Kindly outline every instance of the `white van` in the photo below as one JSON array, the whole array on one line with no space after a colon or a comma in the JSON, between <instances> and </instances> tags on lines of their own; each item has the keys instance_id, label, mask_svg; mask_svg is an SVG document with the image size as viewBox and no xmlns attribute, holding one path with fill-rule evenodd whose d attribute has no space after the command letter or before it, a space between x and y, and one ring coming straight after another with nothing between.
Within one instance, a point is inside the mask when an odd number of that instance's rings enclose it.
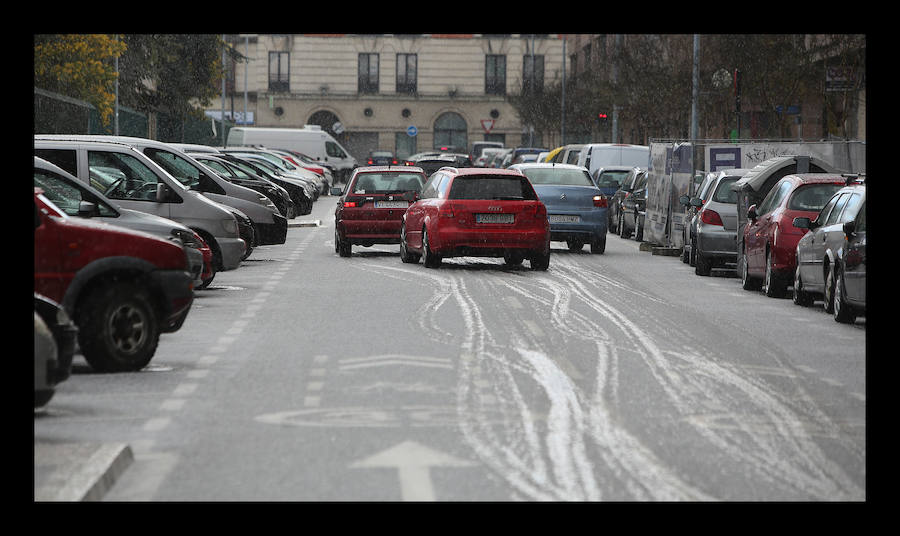
<instances>
[{"instance_id":1,"label":"white van","mask_svg":"<svg viewBox=\"0 0 900 536\"><path fill-rule=\"evenodd\" d=\"M587 168L592 176L601 168L613 166L624 166L639 167L643 169L648 169L650 160L650 148L645 146L626 144L616 144L605 143L601 144L585 144L579 154L577 165Z\"/></svg>"},{"instance_id":2,"label":"white van","mask_svg":"<svg viewBox=\"0 0 900 536\"><path fill-rule=\"evenodd\" d=\"M34 139L34 155L55 164L83 182L99 190L124 208L150 213L178 222L197 232L209 245L213 253L213 263L216 271L232 270L240 266L241 259L249 245L240 238L237 221L230 207L223 206L200 193L188 189L140 151L123 143L53 139L42 139L36 135Z\"/></svg>"},{"instance_id":3,"label":"white van","mask_svg":"<svg viewBox=\"0 0 900 536\"><path fill-rule=\"evenodd\" d=\"M293 150L304 154L334 167L337 173L337 179L344 183L358 163L333 137L316 125L305 125L303 129L289 128L243 127L234 127L229 130L227 141L227 146L262 146L274 149Z\"/></svg>"}]
</instances>

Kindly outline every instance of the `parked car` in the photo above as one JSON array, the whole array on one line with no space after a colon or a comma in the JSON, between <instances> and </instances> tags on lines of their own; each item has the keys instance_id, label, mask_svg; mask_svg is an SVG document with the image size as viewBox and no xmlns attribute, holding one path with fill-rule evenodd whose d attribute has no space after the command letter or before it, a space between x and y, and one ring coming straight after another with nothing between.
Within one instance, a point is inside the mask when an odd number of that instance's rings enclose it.
<instances>
[{"instance_id":1,"label":"parked car","mask_svg":"<svg viewBox=\"0 0 900 536\"><path fill-rule=\"evenodd\" d=\"M438 155L420 157L413 162L415 166L423 170L424 174L428 177L442 167L455 167L456 159L450 156Z\"/></svg>"},{"instance_id":2,"label":"parked car","mask_svg":"<svg viewBox=\"0 0 900 536\"><path fill-rule=\"evenodd\" d=\"M370 151L366 159L366 166L383 166L398 165L399 163L398 159L389 151Z\"/></svg>"},{"instance_id":3,"label":"parked car","mask_svg":"<svg viewBox=\"0 0 900 536\"><path fill-rule=\"evenodd\" d=\"M306 185L305 193L313 202L317 200L321 193L319 187L320 183L320 179L318 175L307 170L294 166L288 167L284 159L266 151L252 148L247 148L231 149L227 148L222 151L227 154L238 156L245 160L252 160L257 164L280 176L293 179Z\"/></svg>"},{"instance_id":4,"label":"parked car","mask_svg":"<svg viewBox=\"0 0 900 536\"><path fill-rule=\"evenodd\" d=\"M335 212L335 232L334 236L335 250L341 257L351 257L353 244L367 247L377 244L400 244L400 228L403 215L411 202L422 189L426 176L421 168L406 166L373 166L356 168L353 172L345 188L332 188L332 195L340 195Z\"/></svg>"},{"instance_id":5,"label":"parked car","mask_svg":"<svg viewBox=\"0 0 900 536\"><path fill-rule=\"evenodd\" d=\"M686 207L683 217L682 238L683 246L681 260L691 266L695 266L696 240L696 230L698 222L697 215L711 194L710 186L718 173L713 172L702 173L702 180L696 181L697 177L701 173L695 174L694 196L684 195L679 198L679 202Z\"/></svg>"},{"instance_id":6,"label":"parked car","mask_svg":"<svg viewBox=\"0 0 900 536\"><path fill-rule=\"evenodd\" d=\"M34 155L52 163L66 171L83 183L92 186L124 208L150 213L181 223L199 234L212 249L215 272L237 269L247 248L251 246L240 237L237 221L231 209L185 186L143 153L131 146L120 142L106 142L79 140L42 139L35 135Z\"/></svg>"},{"instance_id":7,"label":"parked car","mask_svg":"<svg viewBox=\"0 0 900 536\"><path fill-rule=\"evenodd\" d=\"M484 155L487 149L493 150L502 149L503 147L503 143L494 141L477 141L472 143L472 150L469 158L474 162Z\"/></svg>"},{"instance_id":8,"label":"parked car","mask_svg":"<svg viewBox=\"0 0 900 536\"><path fill-rule=\"evenodd\" d=\"M184 247L179 241L163 239L153 235L95 221L69 217L44 196L41 188L34 188L34 291L62 304L78 328L78 344L84 357L95 370L107 372L139 370L148 364L156 350L161 334L180 330L193 302L192 280Z\"/></svg>"},{"instance_id":9,"label":"parked car","mask_svg":"<svg viewBox=\"0 0 900 536\"><path fill-rule=\"evenodd\" d=\"M76 178L57 166L38 157L34 157L34 173L33 186L42 188L45 196L68 215L72 217L95 218L108 223L146 232L165 238L173 237L181 241L186 248L190 269L195 285L203 284L204 259L201 242L196 239L196 233L187 227L177 222L151 214L123 208L97 190L82 183Z\"/></svg>"},{"instance_id":10,"label":"parked car","mask_svg":"<svg viewBox=\"0 0 900 536\"><path fill-rule=\"evenodd\" d=\"M833 314L838 322L851 322L859 315L865 315L865 212L866 188L864 183L854 182L852 178L847 181L847 185L836 192L814 219L807 217L798 217L793 220L793 226L809 230L797 243L797 267L795 271L793 300L795 304L809 306L819 297L823 298L826 311Z\"/></svg>"},{"instance_id":11,"label":"parked car","mask_svg":"<svg viewBox=\"0 0 900 536\"><path fill-rule=\"evenodd\" d=\"M606 166L597 170L592 176L593 181L605 196L612 197L621 187L625 179L634 168L633 166Z\"/></svg>"},{"instance_id":12,"label":"parked car","mask_svg":"<svg viewBox=\"0 0 900 536\"><path fill-rule=\"evenodd\" d=\"M287 219L292 219L296 217L296 210L288 192L282 187L256 174L252 174L242 169L234 163L214 154L207 154L200 153L191 155L194 159L211 169L224 179L247 188L253 189L269 198L283 216Z\"/></svg>"},{"instance_id":13,"label":"parked car","mask_svg":"<svg viewBox=\"0 0 900 536\"><path fill-rule=\"evenodd\" d=\"M619 229L618 221L619 222L622 209L622 201L633 193L635 182L643 171L641 168L632 168L624 178L622 184L610 198L608 201L608 226L611 231L618 233Z\"/></svg>"},{"instance_id":14,"label":"parked car","mask_svg":"<svg viewBox=\"0 0 900 536\"><path fill-rule=\"evenodd\" d=\"M70 376L73 359L76 349L77 327L60 303L35 292L34 297L35 327L35 407L40 407L47 404L55 392L55 386L64 381ZM47 333L50 337L48 342Z\"/></svg>"},{"instance_id":15,"label":"parked car","mask_svg":"<svg viewBox=\"0 0 900 536\"><path fill-rule=\"evenodd\" d=\"M648 174L647 170L640 170L635 174L633 183L630 185L631 191L621 199L617 227L619 236L623 238L630 238L633 234L635 241L642 241L643 237L643 226L646 207L646 187L648 178Z\"/></svg>"},{"instance_id":16,"label":"parked car","mask_svg":"<svg viewBox=\"0 0 900 536\"><path fill-rule=\"evenodd\" d=\"M527 258L533 270L547 270L550 262L550 228L545 205L541 202L529 181L521 172L509 170L489 170L478 168L456 168L448 167L435 172L427 181L418 200L409 207L404 215L401 230L401 261L414 264L422 257L426 267L433 268L439 267L443 258L463 256L503 257L508 265L517 265Z\"/></svg>"},{"instance_id":17,"label":"parked car","mask_svg":"<svg viewBox=\"0 0 900 536\"><path fill-rule=\"evenodd\" d=\"M277 155L282 157L292 164L300 168L318 175L319 191L320 195L327 195L334 179L334 167L317 161L311 157L296 151L272 148L266 148L266 150Z\"/></svg>"},{"instance_id":18,"label":"parked car","mask_svg":"<svg viewBox=\"0 0 900 536\"><path fill-rule=\"evenodd\" d=\"M47 140L52 139L122 143L133 147L144 154L187 188L201 193L209 199L235 210L249 219L253 228L252 239L243 255L242 259L248 257L253 246L283 244L286 240L287 220L267 197L256 191L227 181L211 170L174 146L159 141L136 137L91 135L38 135L36 139Z\"/></svg>"},{"instance_id":19,"label":"parked car","mask_svg":"<svg viewBox=\"0 0 900 536\"><path fill-rule=\"evenodd\" d=\"M509 169L520 171L528 178L539 198L547 209L552 241L565 241L570 251L580 251L585 244L590 244L592 253L603 254L606 246L608 201L591 179L585 168L566 164L532 163L512 165Z\"/></svg>"},{"instance_id":20,"label":"parked car","mask_svg":"<svg viewBox=\"0 0 900 536\"><path fill-rule=\"evenodd\" d=\"M228 161L249 174L255 174L285 189L288 193L294 206L295 215L305 215L311 212L313 204L312 186L309 182L285 176L269 163L239 155L224 153L220 153L220 157Z\"/></svg>"},{"instance_id":21,"label":"parked car","mask_svg":"<svg viewBox=\"0 0 900 536\"><path fill-rule=\"evenodd\" d=\"M793 280L796 268L796 253L797 243L808 230L793 226L793 219L799 217L815 218L826 203L838 189L844 186L845 179L839 175L820 173L787 175L778 181L758 206L752 204L747 211L748 222L743 231L744 262L740 271L743 288L747 290L762 289L768 297L780 297Z\"/></svg>"},{"instance_id":22,"label":"parked car","mask_svg":"<svg viewBox=\"0 0 900 536\"><path fill-rule=\"evenodd\" d=\"M493 147L487 147L482 150L481 155L474 160L473 165L476 167L489 167L488 165L494 155L498 153L503 151L503 148Z\"/></svg>"},{"instance_id":23,"label":"parked car","mask_svg":"<svg viewBox=\"0 0 900 536\"><path fill-rule=\"evenodd\" d=\"M706 199L694 198L691 202L691 206L699 211L696 215L696 225L692 233L692 243L691 252L695 261L695 274L703 276L710 275L712 268L737 262L737 244L736 240L737 222L737 193L731 187L742 175L745 170L726 170L714 174L713 179L704 193Z\"/></svg>"}]
</instances>

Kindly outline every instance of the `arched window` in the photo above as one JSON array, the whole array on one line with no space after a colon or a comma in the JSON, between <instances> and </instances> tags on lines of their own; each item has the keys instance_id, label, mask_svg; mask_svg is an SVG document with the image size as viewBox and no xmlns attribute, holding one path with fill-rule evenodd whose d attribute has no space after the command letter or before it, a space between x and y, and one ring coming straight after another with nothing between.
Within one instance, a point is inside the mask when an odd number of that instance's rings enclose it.
<instances>
[{"instance_id":1,"label":"arched window","mask_svg":"<svg viewBox=\"0 0 900 536\"><path fill-rule=\"evenodd\" d=\"M434 148L438 148L447 146L454 147L462 152L466 152L468 147L467 136L467 126L463 117L456 113L452 112L447 112L438 117L434 124Z\"/></svg>"},{"instance_id":2,"label":"arched window","mask_svg":"<svg viewBox=\"0 0 900 536\"><path fill-rule=\"evenodd\" d=\"M323 110L313 113L308 119L307 124L321 126L322 130L328 132L331 136L338 137L333 128L334 124L339 123L339 118L333 113L327 110Z\"/></svg>"}]
</instances>

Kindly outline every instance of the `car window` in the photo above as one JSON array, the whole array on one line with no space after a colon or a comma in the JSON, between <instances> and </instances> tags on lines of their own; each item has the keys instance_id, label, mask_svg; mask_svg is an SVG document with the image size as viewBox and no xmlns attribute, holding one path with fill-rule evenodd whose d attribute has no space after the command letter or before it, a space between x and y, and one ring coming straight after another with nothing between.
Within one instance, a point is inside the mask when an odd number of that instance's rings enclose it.
<instances>
[{"instance_id":1,"label":"car window","mask_svg":"<svg viewBox=\"0 0 900 536\"><path fill-rule=\"evenodd\" d=\"M835 193L842 188L842 185L836 184L810 184L801 186L792 194L788 204L788 208L794 210L812 211L819 212ZM838 201L841 207L846 200Z\"/></svg>"},{"instance_id":2,"label":"car window","mask_svg":"<svg viewBox=\"0 0 900 536\"><path fill-rule=\"evenodd\" d=\"M597 186L603 188L618 188L623 182L629 172L622 170L620 171L605 171L599 174L597 178Z\"/></svg>"},{"instance_id":3,"label":"car window","mask_svg":"<svg viewBox=\"0 0 900 536\"><path fill-rule=\"evenodd\" d=\"M440 174L432 174L426 182L421 193L420 198L424 199L427 198L432 198L436 197L436 185L440 178Z\"/></svg>"},{"instance_id":4,"label":"car window","mask_svg":"<svg viewBox=\"0 0 900 536\"><path fill-rule=\"evenodd\" d=\"M436 196L442 198L447 198L446 194L451 181L450 175L443 174L440 180L436 186Z\"/></svg>"},{"instance_id":5,"label":"car window","mask_svg":"<svg viewBox=\"0 0 900 536\"><path fill-rule=\"evenodd\" d=\"M827 219L824 223L825 226L831 225L835 223L838 223L840 214L844 206L847 202L849 198L849 194L841 194L838 199Z\"/></svg>"},{"instance_id":6,"label":"car window","mask_svg":"<svg viewBox=\"0 0 900 536\"><path fill-rule=\"evenodd\" d=\"M330 141L326 141L325 144L326 152L327 156L339 158L346 158L346 155L342 149L335 143Z\"/></svg>"},{"instance_id":7,"label":"car window","mask_svg":"<svg viewBox=\"0 0 900 536\"><path fill-rule=\"evenodd\" d=\"M824 223L827 219L832 209L838 200L839 196L835 196L830 199L817 216L816 221L819 226L824 225Z\"/></svg>"},{"instance_id":8,"label":"car window","mask_svg":"<svg viewBox=\"0 0 900 536\"><path fill-rule=\"evenodd\" d=\"M701 185L699 196L704 202L708 201L711 195L713 190L712 188L715 182L714 175L708 175L708 176Z\"/></svg>"},{"instance_id":9,"label":"car window","mask_svg":"<svg viewBox=\"0 0 900 536\"><path fill-rule=\"evenodd\" d=\"M866 230L866 226L865 222L866 218L866 209L864 201L859 209L858 214L856 221L856 232L863 232Z\"/></svg>"},{"instance_id":10,"label":"car window","mask_svg":"<svg viewBox=\"0 0 900 536\"><path fill-rule=\"evenodd\" d=\"M648 179L648 173L641 173L638 177L635 185L634 190L638 190L645 187Z\"/></svg>"},{"instance_id":11,"label":"car window","mask_svg":"<svg viewBox=\"0 0 900 536\"><path fill-rule=\"evenodd\" d=\"M130 154L110 151L88 151L88 159L89 169L99 175L116 177L111 185L102 193L112 199L137 200L155 200L157 187L159 180L156 174L147 166L136 157Z\"/></svg>"},{"instance_id":12,"label":"car window","mask_svg":"<svg viewBox=\"0 0 900 536\"><path fill-rule=\"evenodd\" d=\"M467 175L456 177L452 184L448 198L453 199L511 199L536 200L537 196L525 177L507 177Z\"/></svg>"},{"instance_id":13,"label":"car window","mask_svg":"<svg viewBox=\"0 0 900 536\"><path fill-rule=\"evenodd\" d=\"M219 162L202 159L197 160L210 168L224 176L231 177L235 177L236 173L232 171L232 169L225 166Z\"/></svg>"},{"instance_id":14,"label":"car window","mask_svg":"<svg viewBox=\"0 0 900 536\"><path fill-rule=\"evenodd\" d=\"M738 177L726 177L721 179L716 187L715 192L712 198L714 202L730 204L737 204L737 192L732 190L731 186L738 180Z\"/></svg>"},{"instance_id":15,"label":"car window","mask_svg":"<svg viewBox=\"0 0 900 536\"><path fill-rule=\"evenodd\" d=\"M855 193L851 194L838 220L838 223L844 223L855 220L859 207L862 201L862 195Z\"/></svg>"},{"instance_id":16,"label":"car window","mask_svg":"<svg viewBox=\"0 0 900 536\"><path fill-rule=\"evenodd\" d=\"M353 193L388 193L392 192L421 191L423 184L423 175L416 173L392 172L364 172L357 175L353 189Z\"/></svg>"},{"instance_id":17,"label":"car window","mask_svg":"<svg viewBox=\"0 0 900 536\"><path fill-rule=\"evenodd\" d=\"M78 177L77 164L77 155L75 150L71 149L51 149L35 148L34 155L54 164L74 176Z\"/></svg>"},{"instance_id":18,"label":"car window","mask_svg":"<svg viewBox=\"0 0 900 536\"><path fill-rule=\"evenodd\" d=\"M780 206L782 201L789 193L792 187L791 181L781 181L773 188L759 206L757 210L757 214L760 215L766 214L771 211L776 207Z\"/></svg>"},{"instance_id":19,"label":"car window","mask_svg":"<svg viewBox=\"0 0 900 536\"><path fill-rule=\"evenodd\" d=\"M185 186L189 188L198 186L200 183L200 171L185 160L170 152L152 148L148 148L142 152L152 160L174 177Z\"/></svg>"},{"instance_id":20,"label":"car window","mask_svg":"<svg viewBox=\"0 0 900 536\"><path fill-rule=\"evenodd\" d=\"M101 217L118 217L118 213L110 206L100 198L62 178L57 174L47 170L34 168L34 186L42 188L46 197L65 213L72 216L77 216L81 200L95 203Z\"/></svg>"},{"instance_id":21,"label":"car window","mask_svg":"<svg viewBox=\"0 0 900 536\"><path fill-rule=\"evenodd\" d=\"M583 169L559 168L549 167L543 168L529 168L522 170L532 184L547 185L564 185L587 186L594 186L587 171ZM627 175L627 171L623 171L621 176ZM613 184L618 187L618 181Z\"/></svg>"}]
</instances>

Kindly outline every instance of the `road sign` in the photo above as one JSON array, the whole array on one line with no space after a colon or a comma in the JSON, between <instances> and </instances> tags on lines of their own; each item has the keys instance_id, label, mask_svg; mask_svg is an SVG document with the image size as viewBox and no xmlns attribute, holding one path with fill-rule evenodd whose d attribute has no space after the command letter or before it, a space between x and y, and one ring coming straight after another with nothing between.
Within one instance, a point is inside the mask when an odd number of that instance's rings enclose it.
<instances>
[{"instance_id":1,"label":"road sign","mask_svg":"<svg viewBox=\"0 0 900 536\"><path fill-rule=\"evenodd\" d=\"M486 133L490 133L490 132L494 125L495 121L492 119L483 119L482 121L481 119L481 124Z\"/></svg>"},{"instance_id":2,"label":"road sign","mask_svg":"<svg viewBox=\"0 0 900 536\"><path fill-rule=\"evenodd\" d=\"M407 134L411 137L415 137L417 134L417 129L414 125L410 125L406 130Z\"/></svg>"}]
</instances>

